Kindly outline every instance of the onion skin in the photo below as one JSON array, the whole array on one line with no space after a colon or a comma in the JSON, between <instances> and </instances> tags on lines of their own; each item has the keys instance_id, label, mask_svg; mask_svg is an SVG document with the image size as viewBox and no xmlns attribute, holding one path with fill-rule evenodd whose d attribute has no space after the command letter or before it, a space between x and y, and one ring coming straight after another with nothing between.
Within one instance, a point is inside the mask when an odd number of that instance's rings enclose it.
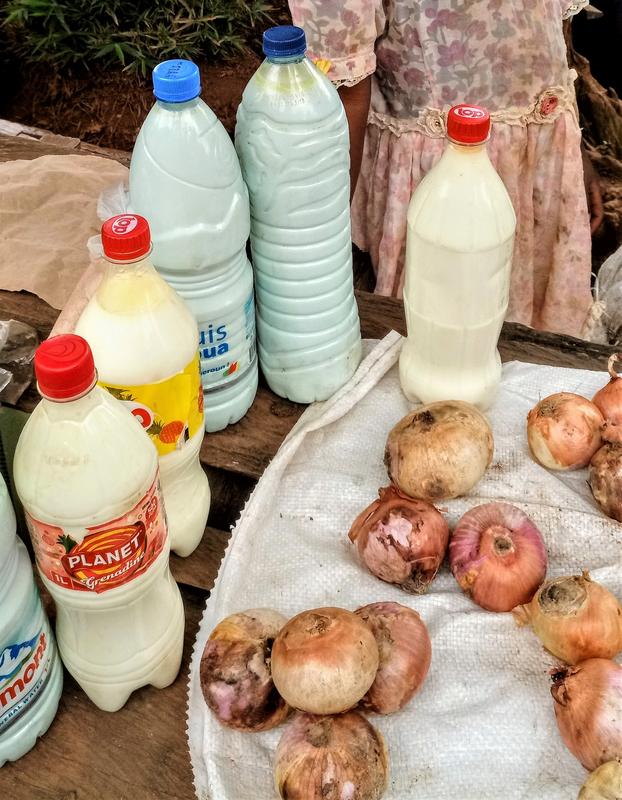
<instances>
[{"instance_id":1,"label":"onion skin","mask_svg":"<svg viewBox=\"0 0 622 800\"><path fill-rule=\"evenodd\" d=\"M619 760L613 760L603 764L594 771L585 782L578 795L578 800L620 800L622 797L622 762Z\"/></svg>"},{"instance_id":2,"label":"onion skin","mask_svg":"<svg viewBox=\"0 0 622 800\"><path fill-rule=\"evenodd\" d=\"M353 523L348 536L357 546L360 559L375 576L387 582L396 584L409 593L424 593L435 577L444 559L449 537L449 528L442 514L426 501L412 499L393 486L379 489L380 497L364 510Z\"/></svg>"},{"instance_id":3,"label":"onion skin","mask_svg":"<svg viewBox=\"0 0 622 800\"><path fill-rule=\"evenodd\" d=\"M284 721L290 710L275 689L270 673L270 651L272 642L287 620L283 615L269 609L255 609L231 615L218 624L211 634L205 647L200 664L200 682L204 698L208 706L223 725L240 731L255 732L271 729Z\"/></svg>"},{"instance_id":4,"label":"onion skin","mask_svg":"<svg viewBox=\"0 0 622 800\"><path fill-rule=\"evenodd\" d=\"M590 771L611 760L622 757L622 668L609 659L589 659L576 665L556 670L552 673L553 681L551 692L555 702L554 706L557 723L563 741L573 755Z\"/></svg>"},{"instance_id":5,"label":"onion skin","mask_svg":"<svg viewBox=\"0 0 622 800\"><path fill-rule=\"evenodd\" d=\"M588 474L588 483L593 495L601 509L607 516L622 523L622 444L608 443L599 449L592 459Z\"/></svg>"},{"instance_id":6,"label":"onion skin","mask_svg":"<svg viewBox=\"0 0 622 800\"><path fill-rule=\"evenodd\" d=\"M591 658L612 658L622 650L622 607L613 594L603 586L592 580L586 570L582 576L570 576L548 581L540 587L530 603L519 607L513 612L519 624L529 624L548 652L569 664L576 664Z\"/></svg>"},{"instance_id":7,"label":"onion skin","mask_svg":"<svg viewBox=\"0 0 622 800\"><path fill-rule=\"evenodd\" d=\"M530 451L535 461L550 470L570 470L585 467L602 444L601 430L605 420L599 409L592 402L577 394L566 392L561 392L549 396L540 401L529 413L527 419L527 434Z\"/></svg>"},{"instance_id":8,"label":"onion skin","mask_svg":"<svg viewBox=\"0 0 622 800\"><path fill-rule=\"evenodd\" d=\"M517 606L530 600L544 579L547 565L547 554L540 532L525 513L509 503L489 503L476 507L465 513L456 526L449 545L449 558L451 570L459 585L478 605L487 610L498 612L510 611Z\"/></svg>"},{"instance_id":9,"label":"onion skin","mask_svg":"<svg viewBox=\"0 0 622 800\"><path fill-rule=\"evenodd\" d=\"M360 608L355 612L372 630L378 646L380 657L380 664L373 684L361 702L362 708L381 714L390 714L403 708L413 697L421 687L428 672L431 661L431 643L427 628L416 611L395 602L378 602Z\"/></svg>"},{"instance_id":10,"label":"onion skin","mask_svg":"<svg viewBox=\"0 0 622 800\"><path fill-rule=\"evenodd\" d=\"M294 708L314 714L337 714L355 707L373 684L379 665L379 653L374 635L361 619L351 612L338 608L327 607L306 611L291 619L282 629L273 644L271 666L274 683L280 695Z\"/></svg>"},{"instance_id":11,"label":"onion skin","mask_svg":"<svg viewBox=\"0 0 622 800\"><path fill-rule=\"evenodd\" d=\"M494 447L492 431L485 417L476 407L461 401L442 401L423 406L405 417L390 431L386 444L384 461L391 481L406 495L431 502L453 498L468 493L481 478L492 460Z\"/></svg>"},{"instance_id":12,"label":"onion skin","mask_svg":"<svg viewBox=\"0 0 622 800\"><path fill-rule=\"evenodd\" d=\"M615 369L616 362L622 361L622 353L616 353L611 355L608 362L609 382L595 394L592 401L600 410L605 420L602 431L602 436L606 441L622 443L622 380Z\"/></svg>"},{"instance_id":13,"label":"onion skin","mask_svg":"<svg viewBox=\"0 0 622 800\"><path fill-rule=\"evenodd\" d=\"M275 784L281 800L379 800L387 786L388 764L386 746L380 733L359 713L352 711L335 717L298 714L287 727L277 747L275 765Z\"/></svg>"}]
</instances>

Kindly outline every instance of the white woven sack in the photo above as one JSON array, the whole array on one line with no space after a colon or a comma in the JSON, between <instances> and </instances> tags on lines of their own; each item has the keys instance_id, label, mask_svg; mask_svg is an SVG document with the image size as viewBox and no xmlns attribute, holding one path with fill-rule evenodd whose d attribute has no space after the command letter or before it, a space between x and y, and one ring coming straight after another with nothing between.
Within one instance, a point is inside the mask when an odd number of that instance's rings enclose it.
<instances>
[{"instance_id":1,"label":"white woven sack","mask_svg":"<svg viewBox=\"0 0 622 800\"><path fill-rule=\"evenodd\" d=\"M462 593L445 565L425 596L412 596L375 578L359 565L346 535L353 519L388 482L382 456L388 430L412 408L400 390L396 365L401 338L393 332L373 348L349 384L328 402L308 408L260 480L235 529L215 589L207 603L195 645L189 683L188 732L196 789L200 800L274 800L273 771L274 752L283 728L259 734L244 734L223 728L203 702L199 679L200 658L209 633L224 616L249 608L272 607L289 616L309 608L332 605L352 608L382 599L408 604L421 614L432 637L432 665L423 689L405 709L395 715L371 718L385 737L389 749L390 781L385 800L527 800L573 800L587 774L562 744L555 724L548 672L554 664L530 630L517 628L511 615L484 612ZM586 471L550 473L530 459L525 440L525 414L542 397L562 389L590 396L606 382L606 374L512 363L504 365L502 385L495 405L488 415L496 437L494 463L469 496L444 504L451 527L466 509L490 500L506 500L522 508L541 529L549 554L549 577L590 569L592 576L622 598L621 548L622 526L606 518L595 505L586 482Z\"/></svg>"}]
</instances>

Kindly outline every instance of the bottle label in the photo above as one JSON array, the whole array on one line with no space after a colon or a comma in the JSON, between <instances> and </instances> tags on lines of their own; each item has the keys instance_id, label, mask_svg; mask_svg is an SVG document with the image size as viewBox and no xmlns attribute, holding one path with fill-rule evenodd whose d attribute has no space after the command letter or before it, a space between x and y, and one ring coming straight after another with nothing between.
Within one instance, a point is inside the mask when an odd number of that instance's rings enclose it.
<instances>
[{"instance_id":1,"label":"bottle label","mask_svg":"<svg viewBox=\"0 0 622 800\"><path fill-rule=\"evenodd\" d=\"M168 536L158 477L148 492L129 512L107 523L87 528L65 528L37 520L27 513L26 518L39 568L47 578L62 588L101 593L128 583L145 572L157 558L164 548Z\"/></svg>"},{"instance_id":2,"label":"bottle label","mask_svg":"<svg viewBox=\"0 0 622 800\"><path fill-rule=\"evenodd\" d=\"M44 614L38 595L36 601L37 613L29 626L15 632L8 643L0 643L0 736L36 699L46 684L54 662L54 645L48 621Z\"/></svg>"},{"instance_id":3,"label":"bottle label","mask_svg":"<svg viewBox=\"0 0 622 800\"><path fill-rule=\"evenodd\" d=\"M232 383L239 378L254 364L256 357L256 342L254 296L252 289L243 307L243 317L199 323L199 352L201 364L201 378L206 391Z\"/></svg>"}]
</instances>

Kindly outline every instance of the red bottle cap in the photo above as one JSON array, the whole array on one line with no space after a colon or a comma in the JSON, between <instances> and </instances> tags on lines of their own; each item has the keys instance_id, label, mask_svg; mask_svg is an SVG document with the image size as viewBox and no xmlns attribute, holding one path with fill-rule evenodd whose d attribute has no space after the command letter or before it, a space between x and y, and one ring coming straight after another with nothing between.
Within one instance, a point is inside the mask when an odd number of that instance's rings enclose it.
<instances>
[{"instance_id":1,"label":"red bottle cap","mask_svg":"<svg viewBox=\"0 0 622 800\"><path fill-rule=\"evenodd\" d=\"M107 259L117 262L123 262L136 261L149 254L151 247L151 239L149 226L147 220L142 216L131 214L121 214L108 219L103 225L101 231L102 244L104 253Z\"/></svg>"},{"instance_id":2,"label":"red bottle cap","mask_svg":"<svg viewBox=\"0 0 622 800\"><path fill-rule=\"evenodd\" d=\"M96 381L96 374L92 352L86 340L76 334L62 334L46 340L37 348L34 358L34 368L40 394L47 398L55 400L69 400L84 394L93 387Z\"/></svg>"},{"instance_id":3,"label":"red bottle cap","mask_svg":"<svg viewBox=\"0 0 622 800\"><path fill-rule=\"evenodd\" d=\"M488 140L491 122L489 113L483 108L467 104L461 104L451 108L448 114L447 123L447 134L449 139L460 144L481 144Z\"/></svg>"}]
</instances>

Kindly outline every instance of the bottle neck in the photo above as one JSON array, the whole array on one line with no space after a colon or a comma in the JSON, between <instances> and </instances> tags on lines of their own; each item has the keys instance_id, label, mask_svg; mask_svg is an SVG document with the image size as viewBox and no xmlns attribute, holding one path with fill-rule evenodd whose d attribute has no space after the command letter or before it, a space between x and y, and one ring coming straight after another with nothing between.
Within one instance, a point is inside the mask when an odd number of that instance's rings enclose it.
<instances>
[{"instance_id":1,"label":"bottle neck","mask_svg":"<svg viewBox=\"0 0 622 800\"><path fill-rule=\"evenodd\" d=\"M97 385L93 385L81 395L64 399L55 399L43 396L41 402L49 420L53 422L69 417L73 419L83 418L90 410L100 404L101 400L101 390Z\"/></svg>"},{"instance_id":2,"label":"bottle neck","mask_svg":"<svg viewBox=\"0 0 622 800\"><path fill-rule=\"evenodd\" d=\"M165 101L156 97L156 104L163 109L170 111L182 111L186 109L191 108L197 105L202 101L199 95L198 95L188 100L180 102Z\"/></svg>"},{"instance_id":3,"label":"bottle neck","mask_svg":"<svg viewBox=\"0 0 622 800\"><path fill-rule=\"evenodd\" d=\"M471 145L458 143L448 139L448 148L461 154L470 155L476 155L486 150L486 142Z\"/></svg>"},{"instance_id":4,"label":"bottle neck","mask_svg":"<svg viewBox=\"0 0 622 800\"><path fill-rule=\"evenodd\" d=\"M279 65L301 63L306 59L306 54L301 54L303 55L297 54L299 55L283 56L266 56L266 59L269 63Z\"/></svg>"},{"instance_id":5,"label":"bottle neck","mask_svg":"<svg viewBox=\"0 0 622 800\"><path fill-rule=\"evenodd\" d=\"M96 292L96 298L102 308L111 314L129 314L144 311L159 305L162 301L170 297L171 290L154 268L150 255L135 261L119 263L108 261L103 278Z\"/></svg>"}]
</instances>

